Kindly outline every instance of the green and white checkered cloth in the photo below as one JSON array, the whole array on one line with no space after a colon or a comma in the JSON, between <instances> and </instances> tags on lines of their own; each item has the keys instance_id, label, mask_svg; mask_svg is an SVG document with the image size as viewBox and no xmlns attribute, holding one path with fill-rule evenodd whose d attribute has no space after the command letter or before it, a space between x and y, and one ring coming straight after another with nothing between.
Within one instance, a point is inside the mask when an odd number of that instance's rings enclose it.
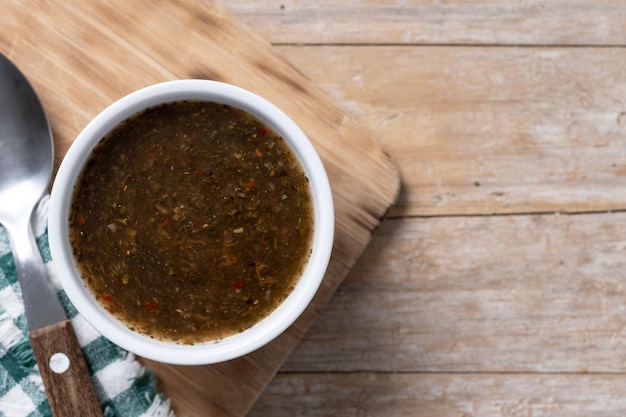
<instances>
[{"instance_id":1,"label":"green and white checkered cloth","mask_svg":"<svg viewBox=\"0 0 626 417\"><path fill-rule=\"evenodd\" d=\"M133 355L104 338L79 315L59 285L51 260L46 230L47 198L44 198L38 207L33 223L40 251L68 315L70 317L89 368L105 417L174 417L169 400L157 391L155 375L139 363ZM21 293L8 236L4 228L0 225L0 417L38 417L51 416L41 377L36 364L28 336L28 328Z\"/></svg>"}]
</instances>

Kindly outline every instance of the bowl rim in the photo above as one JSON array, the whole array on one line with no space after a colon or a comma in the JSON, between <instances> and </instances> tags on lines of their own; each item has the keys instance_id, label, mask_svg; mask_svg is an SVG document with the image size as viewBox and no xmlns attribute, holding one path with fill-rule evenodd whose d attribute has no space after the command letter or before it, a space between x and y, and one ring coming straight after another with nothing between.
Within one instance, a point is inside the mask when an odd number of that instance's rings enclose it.
<instances>
[{"instance_id":1,"label":"bowl rim","mask_svg":"<svg viewBox=\"0 0 626 417\"><path fill-rule=\"evenodd\" d=\"M52 186L50 197L48 222L51 256L63 289L78 312L103 336L124 349L143 357L161 362L182 365L194 365L219 363L245 355L265 345L285 331L302 313L310 303L323 281L330 259L334 239L335 219L331 187L321 159L309 139L290 117L270 102L254 93L234 85L216 81L187 79L162 82L135 91L113 102L88 123L71 145L61 163ZM130 330L102 308L83 283L75 263L68 237L70 204L76 182L91 151L111 129L138 112L158 104L183 100L214 101L242 109L260 119L284 138L299 160L309 180L314 208L314 228L311 255L295 288L273 312L247 330L220 340L191 345L183 345L157 340Z\"/></svg>"}]
</instances>

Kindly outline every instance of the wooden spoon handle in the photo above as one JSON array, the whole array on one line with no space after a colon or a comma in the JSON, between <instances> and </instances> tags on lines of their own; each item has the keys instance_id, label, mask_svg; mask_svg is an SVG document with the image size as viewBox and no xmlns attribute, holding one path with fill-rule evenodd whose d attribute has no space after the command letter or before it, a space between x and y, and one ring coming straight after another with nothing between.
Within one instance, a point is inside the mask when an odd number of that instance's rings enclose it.
<instances>
[{"instance_id":1,"label":"wooden spoon handle","mask_svg":"<svg viewBox=\"0 0 626 417\"><path fill-rule=\"evenodd\" d=\"M36 360L38 364L53 415L60 417L102 417L103 413L98 399L81 349L70 321L66 320L56 324L36 330L30 333L30 338Z\"/></svg>"}]
</instances>

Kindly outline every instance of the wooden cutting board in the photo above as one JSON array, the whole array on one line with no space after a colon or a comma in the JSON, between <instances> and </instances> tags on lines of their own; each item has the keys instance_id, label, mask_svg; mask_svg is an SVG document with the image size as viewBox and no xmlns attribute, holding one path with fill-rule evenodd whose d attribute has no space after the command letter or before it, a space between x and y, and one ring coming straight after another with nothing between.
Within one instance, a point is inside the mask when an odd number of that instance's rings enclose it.
<instances>
[{"instance_id":1,"label":"wooden cutting board","mask_svg":"<svg viewBox=\"0 0 626 417\"><path fill-rule=\"evenodd\" d=\"M9 57L30 79L44 104L52 126L58 163L73 140L90 119L112 102L136 89L167 80L187 78L213 79L238 85L265 97L281 108L297 122L315 145L326 167L333 191L336 214L336 239L329 268L321 288L310 306L295 324L271 344L245 357L218 365L187 367L144 361L158 376L161 388L171 399L178 416L241 416L245 414L354 264L398 195L400 182L397 170L373 139L326 95L285 60L268 44L211 1L120 1L116 2L72 0L61 2L26 1L2 3L0 17L0 51Z\"/></svg>"}]
</instances>

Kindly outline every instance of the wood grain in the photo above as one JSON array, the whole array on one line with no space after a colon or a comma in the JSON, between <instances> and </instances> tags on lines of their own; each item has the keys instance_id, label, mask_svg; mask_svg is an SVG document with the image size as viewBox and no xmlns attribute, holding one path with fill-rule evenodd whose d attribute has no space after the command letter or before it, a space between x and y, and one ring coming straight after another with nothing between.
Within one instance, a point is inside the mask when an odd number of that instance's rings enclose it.
<instances>
[{"instance_id":1,"label":"wood grain","mask_svg":"<svg viewBox=\"0 0 626 417\"><path fill-rule=\"evenodd\" d=\"M626 371L626 318L623 313L626 296L626 213L577 215L485 216L392 219L383 223L359 261L283 367L284 372L403 372L622 373Z\"/></svg>"},{"instance_id":2,"label":"wood grain","mask_svg":"<svg viewBox=\"0 0 626 417\"><path fill-rule=\"evenodd\" d=\"M474 0L470 1L388 0L347 0L339 2L332 0L320 0L313 2L302 0L262 1L233 0L223 3L231 12L258 33L273 43L304 44L375 44L510 45L623 45L626 41L626 34L623 29L626 18L626 10L617 2L609 0L586 1L582 0L552 0L547 2L539 0Z\"/></svg>"},{"instance_id":3,"label":"wood grain","mask_svg":"<svg viewBox=\"0 0 626 417\"><path fill-rule=\"evenodd\" d=\"M330 178L336 213L336 238L330 267L321 288L310 307L290 329L272 344L250 356L217 366L197 367L178 367L148 362L157 373L179 416L211 415L240 416L245 413L353 265L398 194L399 182L397 170L373 139L339 106L284 59L268 44L214 3L179 0L154 2L92 2L70 1L57 4L25 2L6 5L0 17L0 48L31 80L47 110L55 137L56 155L60 159L82 127L103 108L114 100L136 89L161 81L180 78L206 78L233 83L264 96L289 114L311 139L322 159Z\"/></svg>"},{"instance_id":4,"label":"wood grain","mask_svg":"<svg viewBox=\"0 0 626 417\"><path fill-rule=\"evenodd\" d=\"M284 374L278 375L271 387L258 402L248 417L277 416L343 416L430 417L436 416L457 417L610 417L626 413L626 384L622 375L609 374L572 376L567 374L514 374L510 375L494 374L396 374L357 373L336 375Z\"/></svg>"},{"instance_id":5,"label":"wood grain","mask_svg":"<svg viewBox=\"0 0 626 417\"><path fill-rule=\"evenodd\" d=\"M355 48L344 46L281 46L280 52L337 101L372 134L399 167L403 181L402 194L391 212L392 216L557 212L576 212L618 210L626 207L626 195L622 192L626 179L626 81L621 63L626 61L626 52L621 48L551 48L362 46Z\"/></svg>"}]
</instances>

